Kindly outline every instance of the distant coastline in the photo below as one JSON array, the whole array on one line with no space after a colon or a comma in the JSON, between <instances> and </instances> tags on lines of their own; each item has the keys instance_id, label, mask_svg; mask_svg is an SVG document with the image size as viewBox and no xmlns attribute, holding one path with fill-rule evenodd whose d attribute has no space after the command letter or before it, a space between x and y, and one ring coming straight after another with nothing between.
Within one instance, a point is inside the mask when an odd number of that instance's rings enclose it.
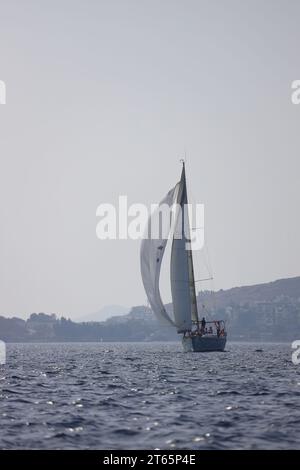
<instances>
[{"instance_id":1,"label":"distant coastline","mask_svg":"<svg viewBox=\"0 0 300 470\"><path fill-rule=\"evenodd\" d=\"M225 318L229 335L229 341L255 342L288 342L298 339L300 328L300 276L252 286L238 287L213 293L206 291L200 292L197 299L200 316L204 316L208 319ZM52 342L141 342L164 341L178 341L178 335L173 328L161 326L149 308L142 306L132 307L130 312L126 315L114 316L102 322L83 322L79 323L63 317L59 318L54 314L33 313L26 321L17 317L9 318L0 315L0 339L7 342L32 342L41 343ZM171 303L165 307L171 309Z\"/></svg>"}]
</instances>

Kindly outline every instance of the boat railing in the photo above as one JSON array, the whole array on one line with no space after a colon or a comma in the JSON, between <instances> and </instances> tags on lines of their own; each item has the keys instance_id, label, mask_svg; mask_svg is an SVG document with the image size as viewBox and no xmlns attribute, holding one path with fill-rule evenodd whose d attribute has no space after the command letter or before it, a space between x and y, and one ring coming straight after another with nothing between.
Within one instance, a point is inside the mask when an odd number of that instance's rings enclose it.
<instances>
[{"instance_id":1,"label":"boat railing","mask_svg":"<svg viewBox=\"0 0 300 470\"><path fill-rule=\"evenodd\" d=\"M204 336L217 335L218 337L226 335L226 331L225 322L222 320L209 321L205 321L205 325L201 320L199 321L193 321L192 323L197 326L196 330L194 330L194 333L200 334Z\"/></svg>"}]
</instances>

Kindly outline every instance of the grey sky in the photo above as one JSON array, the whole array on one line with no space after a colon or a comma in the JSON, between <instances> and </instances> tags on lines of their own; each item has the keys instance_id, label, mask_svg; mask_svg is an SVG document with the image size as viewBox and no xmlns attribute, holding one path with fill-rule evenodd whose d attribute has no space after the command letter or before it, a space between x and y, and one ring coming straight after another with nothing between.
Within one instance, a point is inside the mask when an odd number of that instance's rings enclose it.
<instances>
[{"instance_id":1,"label":"grey sky","mask_svg":"<svg viewBox=\"0 0 300 470\"><path fill-rule=\"evenodd\" d=\"M205 203L206 235L215 277L215 289L257 283L300 274L299 219L299 197L300 106L291 105L291 81L300 78L300 67L298 58L300 3L296 1L184 1L150 0L146 1L0 0L0 77L7 85L7 105L0 105L0 314L21 315L42 311L74 316L97 310L105 304L135 305L146 302L139 271L139 241L99 241L96 237L96 208L102 202L116 202L119 194L127 194L130 202L156 203L178 179L180 174L179 160L186 147L188 183L195 200ZM162 291L168 291L167 276L163 277Z\"/></svg>"}]
</instances>

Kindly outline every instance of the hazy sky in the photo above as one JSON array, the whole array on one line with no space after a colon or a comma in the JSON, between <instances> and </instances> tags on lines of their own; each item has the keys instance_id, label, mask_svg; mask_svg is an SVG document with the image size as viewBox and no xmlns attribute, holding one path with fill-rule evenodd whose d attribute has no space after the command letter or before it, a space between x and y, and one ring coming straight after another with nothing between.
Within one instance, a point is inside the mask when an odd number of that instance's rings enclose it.
<instances>
[{"instance_id":1,"label":"hazy sky","mask_svg":"<svg viewBox=\"0 0 300 470\"><path fill-rule=\"evenodd\" d=\"M161 199L180 177L179 159L186 148L188 184L195 201L205 203L205 232L217 289L269 281L300 274L299 211L300 106L291 104L291 81L300 78L299 48L300 38L300 1L124 0L54 0L32 1L0 0L0 79L7 83L7 105L0 105L0 314L25 316L32 312L53 312L73 317L95 311L107 304L136 305L146 302L139 267L139 241L101 241L96 238L96 207L103 202L116 202L119 195L127 194L130 202L154 203ZM168 277L163 275L162 289L164 300L169 301Z\"/></svg>"}]
</instances>

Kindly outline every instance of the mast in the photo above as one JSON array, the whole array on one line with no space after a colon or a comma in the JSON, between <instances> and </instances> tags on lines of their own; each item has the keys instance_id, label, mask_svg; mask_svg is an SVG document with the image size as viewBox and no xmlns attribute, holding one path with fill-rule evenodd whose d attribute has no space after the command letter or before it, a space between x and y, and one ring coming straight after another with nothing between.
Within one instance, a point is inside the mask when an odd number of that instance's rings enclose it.
<instances>
[{"instance_id":1,"label":"mast","mask_svg":"<svg viewBox=\"0 0 300 470\"><path fill-rule=\"evenodd\" d=\"M191 313L191 317L193 322L199 322L196 293L195 286L194 270L193 259L192 248L187 251L188 260L189 288L190 293ZM185 162L186 161L182 160L182 166L183 164L181 179L182 177L183 184L185 188L186 196L186 203L188 203L187 188L186 181L185 166ZM189 239L190 242L190 229L188 213L186 209L187 224Z\"/></svg>"}]
</instances>

